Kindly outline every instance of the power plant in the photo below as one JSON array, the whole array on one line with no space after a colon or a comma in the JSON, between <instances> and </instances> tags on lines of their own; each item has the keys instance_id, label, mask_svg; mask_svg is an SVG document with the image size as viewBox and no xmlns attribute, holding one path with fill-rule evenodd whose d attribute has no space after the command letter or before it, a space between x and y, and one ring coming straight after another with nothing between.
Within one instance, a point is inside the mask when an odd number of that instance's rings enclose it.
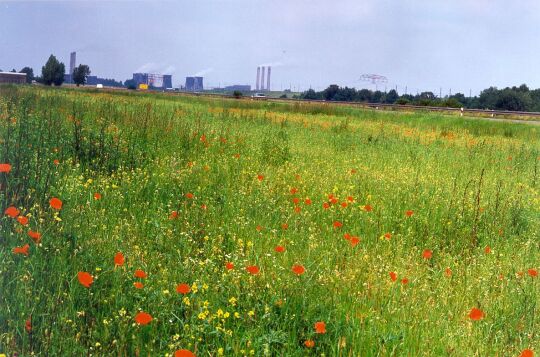
<instances>
[{"instance_id":1,"label":"power plant","mask_svg":"<svg viewBox=\"0 0 540 357\"><path fill-rule=\"evenodd\" d=\"M133 80L138 88L142 84L147 86L151 88L161 88L163 89L172 88L172 75L167 75L147 73L133 73Z\"/></svg>"},{"instance_id":2,"label":"power plant","mask_svg":"<svg viewBox=\"0 0 540 357\"><path fill-rule=\"evenodd\" d=\"M193 77L186 77L185 86L185 90L194 92L198 91L202 91L204 89L203 82L203 77L199 77L195 76Z\"/></svg>"},{"instance_id":3,"label":"power plant","mask_svg":"<svg viewBox=\"0 0 540 357\"><path fill-rule=\"evenodd\" d=\"M271 66L267 66L267 74L266 89L265 86L265 73L266 67L264 66L258 66L257 69L256 90L259 91L270 91L271 85Z\"/></svg>"}]
</instances>

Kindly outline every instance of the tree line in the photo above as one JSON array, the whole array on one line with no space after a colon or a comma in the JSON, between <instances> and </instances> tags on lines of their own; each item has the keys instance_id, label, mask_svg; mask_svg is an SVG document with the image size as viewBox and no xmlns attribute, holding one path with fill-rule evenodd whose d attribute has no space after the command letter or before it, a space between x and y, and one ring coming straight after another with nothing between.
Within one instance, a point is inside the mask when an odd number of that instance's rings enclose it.
<instances>
[{"instance_id":1,"label":"tree line","mask_svg":"<svg viewBox=\"0 0 540 357\"><path fill-rule=\"evenodd\" d=\"M432 92L423 92L416 95L408 94L399 95L395 89L385 92L377 90L362 89L358 90L354 88L344 87L340 87L337 85L331 85L324 90L318 92L311 89L300 94L296 97L301 99L316 100L359 102L375 103L398 104L403 105L407 104L423 106L434 106L460 108L504 110L519 111L540 111L540 89L530 90L527 85L523 84L521 86L508 87L501 89L494 87L490 87L481 91L480 95L472 97L466 97L463 93L458 93L443 97L438 97Z\"/></svg>"}]
</instances>

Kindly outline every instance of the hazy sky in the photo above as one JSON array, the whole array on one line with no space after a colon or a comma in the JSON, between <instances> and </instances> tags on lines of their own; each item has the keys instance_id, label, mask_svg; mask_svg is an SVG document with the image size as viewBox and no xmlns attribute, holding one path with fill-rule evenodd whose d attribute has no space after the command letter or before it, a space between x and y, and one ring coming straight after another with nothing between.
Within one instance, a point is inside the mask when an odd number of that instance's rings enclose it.
<instances>
[{"instance_id":1,"label":"hazy sky","mask_svg":"<svg viewBox=\"0 0 540 357\"><path fill-rule=\"evenodd\" d=\"M409 92L429 90L438 93L441 86L445 95L449 90L474 93L491 85L502 87L525 83L534 88L540 87L540 1L478 0L413 1L357 0L289 0L93 1L0 1L0 69L8 70L31 66L38 75L51 52L69 67L69 52L77 50L77 63L88 64L95 75L123 80L130 78L134 71L165 72L173 74L174 86L184 82L185 76L204 73L205 85L255 84L257 65L272 63L272 89L293 87L321 89L332 83L369 88L370 84L358 80L363 73L375 73L388 77L388 89L397 86L401 94L407 85Z\"/></svg>"}]
</instances>

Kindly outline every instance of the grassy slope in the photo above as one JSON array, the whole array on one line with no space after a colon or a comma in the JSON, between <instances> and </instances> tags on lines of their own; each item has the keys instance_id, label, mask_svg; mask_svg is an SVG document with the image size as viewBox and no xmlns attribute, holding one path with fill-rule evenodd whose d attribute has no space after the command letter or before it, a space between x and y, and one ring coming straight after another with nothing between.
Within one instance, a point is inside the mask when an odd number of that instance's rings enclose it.
<instances>
[{"instance_id":1,"label":"grassy slope","mask_svg":"<svg viewBox=\"0 0 540 357\"><path fill-rule=\"evenodd\" d=\"M30 227L44 234L40 246L34 245L16 220L2 218L0 248L2 292L0 303L0 351L28 354L30 350L52 354L111 353L152 355L170 353L180 347L215 356L222 347L225 355L302 355L310 353L333 355L516 355L526 347L539 349L538 312L539 281L526 273L539 266L540 204L538 190L539 129L523 125L454 119L428 114L378 113L349 108L128 94L106 94L5 88L0 91L1 137L4 141L0 161L13 163L14 170L0 178L3 186L0 209L14 204L30 216ZM140 308L155 318L149 326L135 326L133 317ZM96 279L90 290L79 285L76 272L89 271ZM135 290L133 272L139 267L148 273L144 289ZM57 215L47 205L51 196L60 197L65 205ZM11 248L30 242L30 257L11 254ZM472 322L467 316L472 307L482 308L486 318ZM192 284L192 292L183 298L174 289L181 282ZM113 257L118 250L126 255L126 265L114 269ZM316 335L312 325L317 321L326 321L328 333ZM296 277L291 271L292 264L304 264L307 273ZM244 267L253 264L261 267L261 274L249 277ZM347 232L362 239L355 248L342 236ZM31 314L34 333L24 332L24 322ZM338 203L324 210L329 193L338 198ZM316 341L312 351L302 346L306 338ZM422 259L423 249L433 250L432 259ZM286 247L285 253L273 252L277 244ZM231 272L223 267L228 261L236 265ZM180 214L176 220L167 219L173 210ZM397 272L398 281L389 279L389 271ZM344 223L342 228L333 228L335 220ZM92 199L95 192L102 193L102 200ZM184 197L190 191L195 199ZM303 202L309 196L312 206Z\"/></svg>"}]
</instances>

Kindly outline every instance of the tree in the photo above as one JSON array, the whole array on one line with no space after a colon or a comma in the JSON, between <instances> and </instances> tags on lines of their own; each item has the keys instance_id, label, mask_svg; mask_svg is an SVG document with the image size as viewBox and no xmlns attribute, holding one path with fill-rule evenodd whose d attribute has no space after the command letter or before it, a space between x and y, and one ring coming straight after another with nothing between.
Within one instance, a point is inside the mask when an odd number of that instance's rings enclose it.
<instances>
[{"instance_id":1,"label":"tree","mask_svg":"<svg viewBox=\"0 0 540 357\"><path fill-rule=\"evenodd\" d=\"M131 90L135 90L137 86L136 87L136 83L133 79L129 79L124 81L124 86Z\"/></svg>"},{"instance_id":2,"label":"tree","mask_svg":"<svg viewBox=\"0 0 540 357\"><path fill-rule=\"evenodd\" d=\"M65 65L57 60L55 56L51 54L46 64L42 68L42 80L45 85L52 85L54 82L54 85L59 86L63 83L64 79L65 71Z\"/></svg>"},{"instance_id":3,"label":"tree","mask_svg":"<svg viewBox=\"0 0 540 357\"><path fill-rule=\"evenodd\" d=\"M325 100L333 100L335 95L337 94L339 90L339 86L334 84L332 85L331 85L323 91L323 96Z\"/></svg>"},{"instance_id":4,"label":"tree","mask_svg":"<svg viewBox=\"0 0 540 357\"><path fill-rule=\"evenodd\" d=\"M33 69L29 67L25 67L21 69L19 73L26 73L26 82L29 84L31 84L34 79L34 76Z\"/></svg>"},{"instance_id":5,"label":"tree","mask_svg":"<svg viewBox=\"0 0 540 357\"><path fill-rule=\"evenodd\" d=\"M86 84L87 76L91 73L88 65L80 64L79 66L74 69L72 76L73 81L77 86Z\"/></svg>"},{"instance_id":6,"label":"tree","mask_svg":"<svg viewBox=\"0 0 540 357\"><path fill-rule=\"evenodd\" d=\"M237 99L241 98L242 96L242 92L238 90L235 90L233 93L233 97Z\"/></svg>"},{"instance_id":7,"label":"tree","mask_svg":"<svg viewBox=\"0 0 540 357\"><path fill-rule=\"evenodd\" d=\"M396 90L395 89L391 89L385 96L385 103L393 104L394 103L398 100L399 96Z\"/></svg>"},{"instance_id":8,"label":"tree","mask_svg":"<svg viewBox=\"0 0 540 357\"><path fill-rule=\"evenodd\" d=\"M513 90L509 88L506 88L500 92L497 99L495 103L495 108L498 109L514 111L528 111L532 105L532 101L529 93L525 93L521 91Z\"/></svg>"}]
</instances>

